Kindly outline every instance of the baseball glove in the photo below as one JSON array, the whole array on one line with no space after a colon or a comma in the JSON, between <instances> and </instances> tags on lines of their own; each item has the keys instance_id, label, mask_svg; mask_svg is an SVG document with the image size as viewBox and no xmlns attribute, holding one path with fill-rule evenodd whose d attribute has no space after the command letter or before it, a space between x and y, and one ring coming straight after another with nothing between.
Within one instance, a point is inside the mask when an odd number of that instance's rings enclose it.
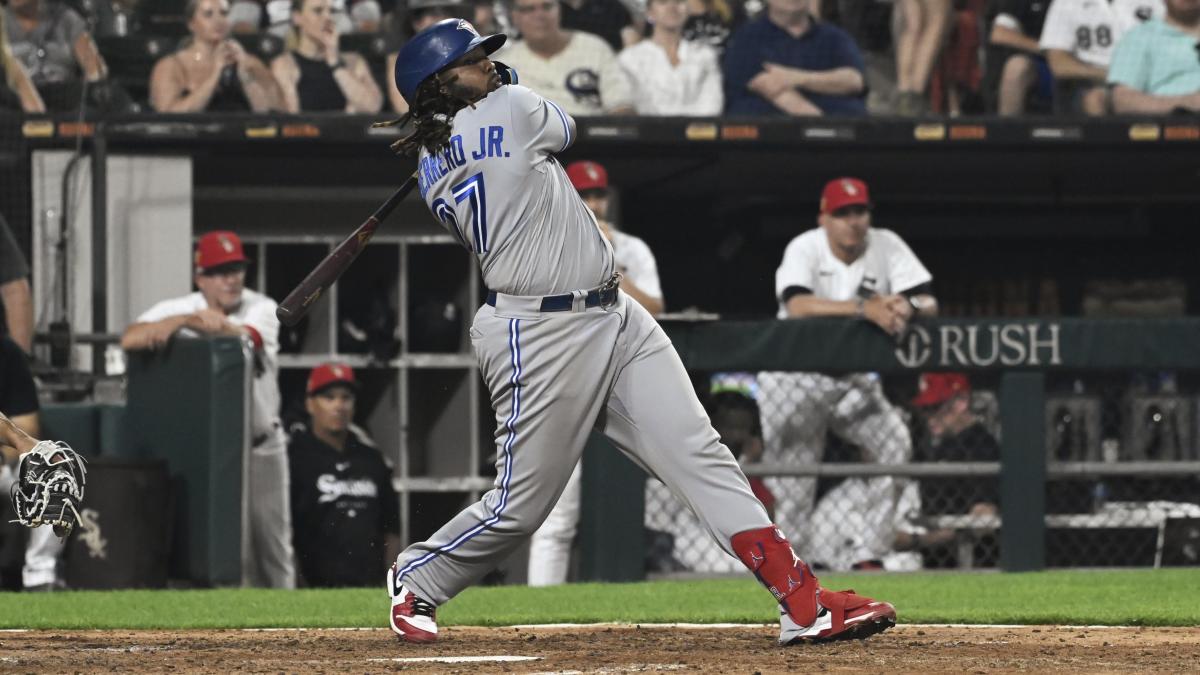
<instances>
[{"instance_id":1,"label":"baseball glove","mask_svg":"<svg viewBox=\"0 0 1200 675\"><path fill-rule=\"evenodd\" d=\"M17 517L15 521L30 528L48 524L52 526L56 535L65 538L80 520L77 506L82 502L86 480L85 460L66 443L53 441L42 441L20 457L17 472L17 480L12 487L11 498Z\"/></svg>"}]
</instances>

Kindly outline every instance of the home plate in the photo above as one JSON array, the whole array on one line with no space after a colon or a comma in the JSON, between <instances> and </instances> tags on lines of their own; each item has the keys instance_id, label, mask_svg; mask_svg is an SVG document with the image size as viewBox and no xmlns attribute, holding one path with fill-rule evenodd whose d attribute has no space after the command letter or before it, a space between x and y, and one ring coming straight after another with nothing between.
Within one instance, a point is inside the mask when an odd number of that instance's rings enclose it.
<instances>
[{"instance_id":1,"label":"home plate","mask_svg":"<svg viewBox=\"0 0 1200 675\"><path fill-rule=\"evenodd\" d=\"M445 656L423 657L376 658L368 659L368 661L377 662L420 663L436 662L445 663L473 663L496 662L518 662L540 660L542 657L534 656L502 655L483 655L481 656Z\"/></svg>"}]
</instances>

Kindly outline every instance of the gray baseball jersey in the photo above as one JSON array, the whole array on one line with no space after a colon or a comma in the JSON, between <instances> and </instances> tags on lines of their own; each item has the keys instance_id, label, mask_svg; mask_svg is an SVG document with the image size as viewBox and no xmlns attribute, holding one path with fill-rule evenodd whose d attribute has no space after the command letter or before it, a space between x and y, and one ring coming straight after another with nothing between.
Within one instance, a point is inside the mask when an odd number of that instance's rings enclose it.
<instances>
[{"instance_id":1,"label":"gray baseball jersey","mask_svg":"<svg viewBox=\"0 0 1200 675\"><path fill-rule=\"evenodd\" d=\"M419 188L422 197L435 216L479 259L484 282L490 290L513 295L544 295L568 290L592 288L605 282L614 272L613 250L596 225L594 216L578 196L565 172L552 154L566 149L574 141L574 122L558 105L519 85L503 86L472 107L461 110L456 114L449 146L436 156L422 150L419 165Z\"/></svg>"},{"instance_id":2,"label":"gray baseball jersey","mask_svg":"<svg viewBox=\"0 0 1200 675\"><path fill-rule=\"evenodd\" d=\"M478 257L489 287L502 293L476 312L470 335L496 417L497 476L493 489L423 542L412 545L398 557L394 583L437 605L445 602L492 569L538 528L558 499L593 428L607 435L620 450L660 479L695 510L702 523L728 553L734 533L768 526L770 521L728 449L722 445L697 398L682 363L658 323L638 304L619 292L612 304L586 302L587 292L607 281L613 271L613 255L594 219L551 154L568 148L574 136L574 121L551 102L520 86L504 86L454 117L452 150L435 157L421 155L421 191L432 212ZM560 311L542 311L544 295L570 293L575 299Z\"/></svg>"}]
</instances>

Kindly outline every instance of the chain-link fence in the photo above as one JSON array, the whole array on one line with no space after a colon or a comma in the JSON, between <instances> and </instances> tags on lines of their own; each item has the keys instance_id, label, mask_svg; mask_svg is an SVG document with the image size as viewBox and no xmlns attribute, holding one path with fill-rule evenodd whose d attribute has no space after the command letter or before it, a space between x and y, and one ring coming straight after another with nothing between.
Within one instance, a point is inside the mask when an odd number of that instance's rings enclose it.
<instances>
[{"instance_id":1,"label":"chain-link fence","mask_svg":"<svg viewBox=\"0 0 1200 675\"><path fill-rule=\"evenodd\" d=\"M933 373L882 379L872 374L830 375L794 372L762 372L753 374L696 376L714 425L750 475L753 489L798 550L814 567L840 571L862 569L996 568L1001 558L1001 418L994 374ZM1047 567L1200 565L1200 484L1195 473L1179 473L1180 463L1200 459L1196 444L1199 404L1194 381L1167 373L1060 374L1047 379L1045 426L1047 477L1045 500L1045 551ZM720 573L740 571L740 564L712 542L693 515L656 479L645 483L648 573Z\"/></svg>"}]
</instances>

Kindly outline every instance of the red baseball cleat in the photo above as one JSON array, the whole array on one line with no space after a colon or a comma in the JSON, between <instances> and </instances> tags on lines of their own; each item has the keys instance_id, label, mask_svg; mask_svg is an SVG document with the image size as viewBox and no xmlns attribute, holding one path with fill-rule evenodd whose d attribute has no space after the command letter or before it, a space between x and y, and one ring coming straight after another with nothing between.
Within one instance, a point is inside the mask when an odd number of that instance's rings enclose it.
<instances>
[{"instance_id":1,"label":"red baseball cleat","mask_svg":"<svg viewBox=\"0 0 1200 675\"><path fill-rule=\"evenodd\" d=\"M822 588L808 566L797 556L787 540L777 528L772 526L738 533L730 543L737 556L775 597L780 607L780 644L785 645L807 642L823 642L850 639L862 639L883 631L895 625L896 612L891 604L860 596L851 591L836 592Z\"/></svg>"},{"instance_id":2,"label":"red baseball cleat","mask_svg":"<svg viewBox=\"0 0 1200 675\"><path fill-rule=\"evenodd\" d=\"M807 626L799 625L785 608L781 606L779 644L784 645L810 642L814 643L856 639L864 639L893 627L896 622L895 609L891 604L857 595L851 590L836 592L819 587L815 595L817 612L815 621Z\"/></svg>"},{"instance_id":3,"label":"red baseball cleat","mask_svg":"<svg viewBox=\"0 0 1200 675\"><path fill-rule=\"evenodd\" d=\"M420 598L399 581L396 576L397 568L393 563L388 575L387 584L391 601L389 624L394 633L403 641L425 643L437 640L436 608L433 604Z\"/></svg>"}]
</instances>

